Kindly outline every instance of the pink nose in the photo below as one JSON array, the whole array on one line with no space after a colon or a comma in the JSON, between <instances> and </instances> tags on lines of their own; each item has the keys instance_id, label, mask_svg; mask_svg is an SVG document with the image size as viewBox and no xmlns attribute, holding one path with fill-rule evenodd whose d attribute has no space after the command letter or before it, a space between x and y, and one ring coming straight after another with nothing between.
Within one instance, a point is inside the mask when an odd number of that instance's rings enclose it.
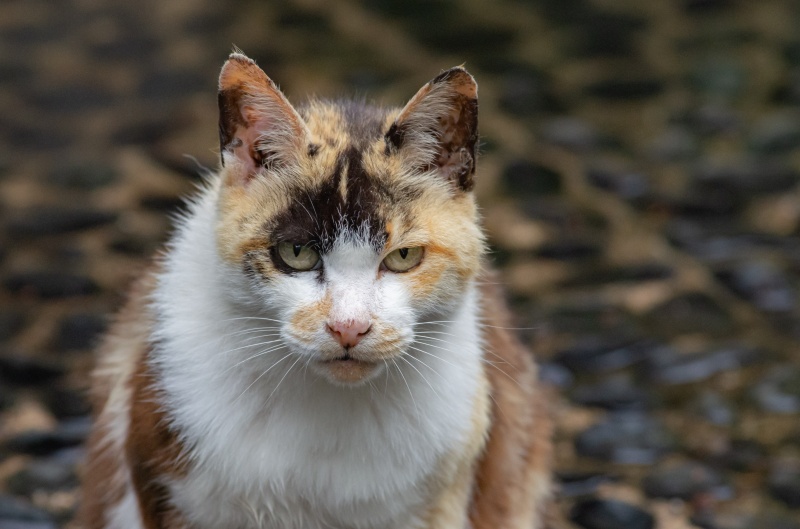
<instances>
[{"instance_id":1,"label":"pink nose","mask_svg":"<svg viewBox=\"0 0 800 529\"><path fill-rule=\"evenodd\" d=\"M328 329L338 343L345 348L349 348L358 344L361 340L371 329L371 322L368 320L350 320L346 321L335 321L327 324Z\"/></svg>"}]
</instances>

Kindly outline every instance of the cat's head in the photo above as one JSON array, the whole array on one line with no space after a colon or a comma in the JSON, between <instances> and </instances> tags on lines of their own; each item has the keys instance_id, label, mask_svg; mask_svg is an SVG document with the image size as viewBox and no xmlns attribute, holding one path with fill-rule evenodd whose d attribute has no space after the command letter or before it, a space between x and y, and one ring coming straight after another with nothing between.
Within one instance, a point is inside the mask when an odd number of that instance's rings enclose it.
<instances>
[{"instance_id":1,"label":"cat's head","mask_svg":"<svg viewBox=\"0 0 800 529\"><path fill-rule=\"evenodd\" d=\"M425 321L451 319L480 268L484 244L472 191L477 139L477 85L463 68L449 69L424 85L403 109L385 109L354 102L313 101L296 110L258 66L244 55L233 53L222 69L219 86L220 130L222 162L216 245L223 261L245 277L253 298L279 322L279 334L293 354L303 356L312 368L336 384L359 384L378 374L387 363L408 352L416 326Z\"/></svg>"}]
</instances>

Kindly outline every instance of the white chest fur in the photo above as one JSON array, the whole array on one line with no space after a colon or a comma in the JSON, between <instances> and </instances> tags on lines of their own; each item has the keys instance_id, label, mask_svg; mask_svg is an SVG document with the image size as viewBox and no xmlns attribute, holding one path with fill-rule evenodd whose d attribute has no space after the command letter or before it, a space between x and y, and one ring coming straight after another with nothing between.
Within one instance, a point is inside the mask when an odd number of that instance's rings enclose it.
<instances>
[{"instance_id":1,"label":"white chest fur","mask_svg":"<svg viewBox=\"0 0 800 529\"><path fill-rule=\"evenodd\" d=\"M466 445L482 371L474 291L470 290L448 324L436 328L449 338L433 346L419 345L416 362L398 362L366 386L338 387L297 365L297 359L279 354L236 365L254 353L245 337L252 326L252 312L230 298L230 285L209 270L219 266L213 242L213 197L209 194L200 202L172 248L154 300L159 319L155 360L169 413L190 451L191 469L186 477L170 484L174 502L192 517L197 527L312 529L326 527L386 529L412 527L442 457Z\"/></svg>"}]
</instances>

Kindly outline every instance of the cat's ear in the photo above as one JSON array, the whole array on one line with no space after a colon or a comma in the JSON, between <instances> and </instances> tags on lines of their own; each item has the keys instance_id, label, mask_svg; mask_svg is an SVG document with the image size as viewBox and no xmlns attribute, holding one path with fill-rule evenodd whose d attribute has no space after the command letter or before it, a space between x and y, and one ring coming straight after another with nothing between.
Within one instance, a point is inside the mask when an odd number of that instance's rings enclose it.
<instances>
[{"instance_id":1,"label":"cat's ear","mask_svg":"<svg viewBox=\"0 0 800 529\"><path fill-rule=\"evenodd\" d=\"M420 89L401 111L385 136L387 151L391 153L405 154L407 159L418 162L423 170L433 169L460 189L470 191L474 184L473 177L475 170L478 112L477 85L473 77L464 68L456 67L443 72Z\"/></svg>"},{"instance_id":2,"label":"cat's ear","mask_svg":"<svg viewBox=\"0 0 800 529\"><path fill-rule=\"evenodd\" d=\"M277 166L290 162L308 143L308 133L305 123L275 84L252 60L240 53L233 53L225 63L220 74L218 95L220 144L222 165L237 164L236 170L241 172L244 182L254 176L264 167Z\"/></svg>"}]
</instances>

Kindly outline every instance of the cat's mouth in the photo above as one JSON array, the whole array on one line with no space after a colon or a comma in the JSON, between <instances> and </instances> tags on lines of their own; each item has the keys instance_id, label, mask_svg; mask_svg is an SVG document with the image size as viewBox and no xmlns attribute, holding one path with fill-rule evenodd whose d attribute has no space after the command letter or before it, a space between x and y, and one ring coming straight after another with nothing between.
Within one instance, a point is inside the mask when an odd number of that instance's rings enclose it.
<instances>
[{"instance_id":1,"label":"cat's mouth","mask_svg":"<svg viewBox=\"0 0 800 529\"><path fill-rule=\"evenodd\" d=\"M334 382L345 384L356 384L365 380L377 370L379 366L377 362L358 359L346 352L340 356L330 359L318 361L317 364L326 376Z\"/></svg>"}]
</instances>

